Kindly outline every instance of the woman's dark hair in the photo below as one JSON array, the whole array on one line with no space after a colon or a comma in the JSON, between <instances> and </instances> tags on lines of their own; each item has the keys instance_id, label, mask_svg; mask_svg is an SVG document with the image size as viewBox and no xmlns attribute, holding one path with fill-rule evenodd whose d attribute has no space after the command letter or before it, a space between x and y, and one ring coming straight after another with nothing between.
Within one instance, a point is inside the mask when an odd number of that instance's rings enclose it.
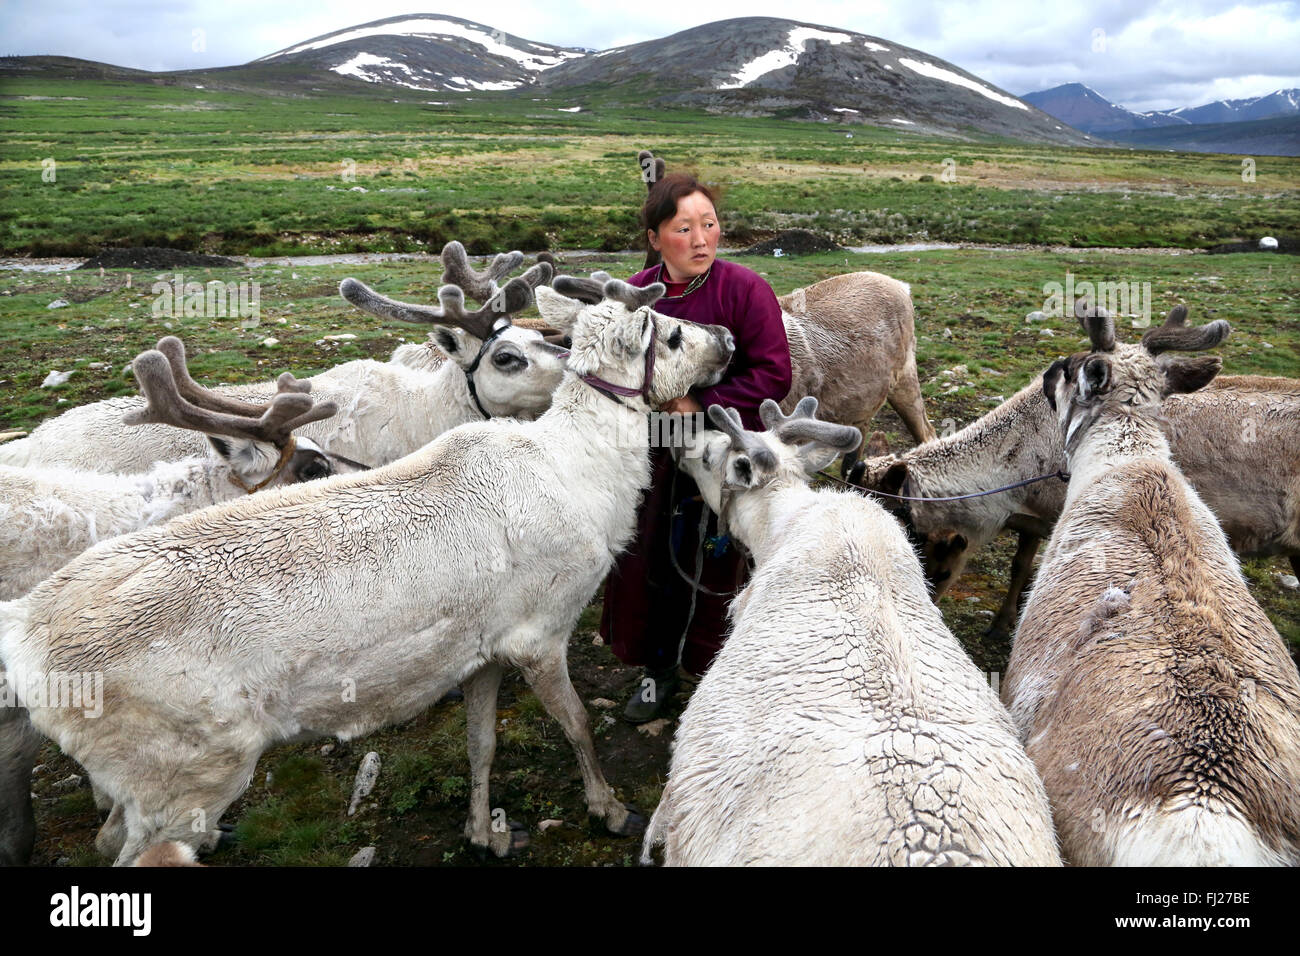
<instances>
[{"instance_id":1,"label":"woman's dark hair","mask_svg":"<svg viewBox=\"0 0 1300 956\"><path fill-rule=\"evenodd\" d=\"M651 187L641 213L642 228L658 232L660 225L675 216L679 201L697 191L708 198L716 210L718 205L717 196L713 190L698 181L695 176L687 173L672 173L663 177Z\"/></svg>"}]
</instances>

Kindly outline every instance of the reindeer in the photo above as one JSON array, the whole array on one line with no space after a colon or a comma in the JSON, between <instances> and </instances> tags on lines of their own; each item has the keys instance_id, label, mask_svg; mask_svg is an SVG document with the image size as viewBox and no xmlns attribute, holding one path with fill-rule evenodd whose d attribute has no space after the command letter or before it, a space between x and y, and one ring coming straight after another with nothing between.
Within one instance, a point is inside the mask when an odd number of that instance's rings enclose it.
<instances>
[{"instance_id":1,"label":"reindeer","mask_svg":"<svg viewBox=\"0 0 1300 956\"><path fill-rule=\"evenodd\" d=\"M1180 311L1144 335L1140 346L1117 344L1113 319L1100 307L1083 314L1092 349L1055 361L1043 376L1043 393L1055 415L1071 474L1066 498L1013 644L1002 696L1045 783L1066 860L1079 865L1294 865L1300 862L1300 678L1279 635L1252 596L1215 516L1179 470L1157 419L1165 396L1202 389L1222 367L1218 357L1175 359L1170 352L1209 349L1229 335L1229 324L1220 320L1200 328L1187 327Z\"/></svg>"}]
</instances>

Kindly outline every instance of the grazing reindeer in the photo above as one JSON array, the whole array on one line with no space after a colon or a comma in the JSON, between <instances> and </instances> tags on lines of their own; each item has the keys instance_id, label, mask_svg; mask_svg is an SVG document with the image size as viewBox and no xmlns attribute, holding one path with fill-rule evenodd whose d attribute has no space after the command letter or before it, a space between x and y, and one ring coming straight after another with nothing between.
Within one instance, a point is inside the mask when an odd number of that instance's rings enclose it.
<instances>
[{"instance_id":1,"label":"grazing reindeer","mask_svg":"<svg viewBox=\"0 0 1300 956\"><path fill-rule=\"evenodd\" d=\"M658 842L669 865L1059 865L1047 796L1004 708L929 601L918 562L897 522L879 504L848 492L809 489L806 477L861 440L856 429L815 420L816 399L804 398L789 419L769 399L760 409L767 433L750 433L715 405L708 412L724 433L706 438L701 453L683 461L709 504L749 549L757 565L752 580L732 604L733 631L684 711L674 742L670 777L646 835L643 862Z\"/></svg>"},{"instance_id":2,"label":"grazing reindeer","mask_svg":"<svg viewBox=\"0 0 1300 956\"><path fill-rule=\"evenodd\" d=\"M1099 308L1083 316L1093 349L1055 362L1043 376L1043 390L1056 415L1071 473L1067 495L1013 645L1002 694L1049 792L1065 858L1078 865L1268 865L1300 863L1300 678L1276 630L1253 598L1214 515L1175 465L1158 419L1164 397L1203 388L1221 368L1217 356L1175 360L1169 352L1210 349L1230 333L1226 321L1191 329L1176 312L1134 346L1117 344L1112 317Z\"/></svg>"}]
</instances>

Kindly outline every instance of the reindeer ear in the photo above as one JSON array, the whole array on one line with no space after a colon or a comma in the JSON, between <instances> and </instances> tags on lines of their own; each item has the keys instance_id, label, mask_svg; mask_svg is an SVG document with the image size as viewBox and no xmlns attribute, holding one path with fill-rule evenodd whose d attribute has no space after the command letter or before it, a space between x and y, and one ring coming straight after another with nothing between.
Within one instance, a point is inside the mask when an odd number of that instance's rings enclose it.
<instances>
[{"instance_id":1,"label":"reindeer ear","mask_svg":"<svg viewBox=\"0 0 1300 956\"><path fill-rule=\"evenodd\" d=\"M726 465L726 484L731 487L740 488L750 488L756 484L753 464L747 455L741 454L731 459Z\"/></svg>"},{"instance_id":2,"label":"reindeer ear","mask_svg":"<svg viewBox=\"0 0 1300 956\"><path fill-rule=\"evenodd\" d=\"M1198 356L1200 357L1172 360L1165 364L1165 383L1162 395L1193 392L1207 386L1221 370L1223 361L1217 356Z\"/></svg>"},{"instance_id":3,"label":"reindeer ear","mask_svg":"<svg viewBox=\"0 0 1300 956\"><path fill-rule=\"evenodd\" d=\"M460 358L464 354L463 343L463 331L445 326L434 326L430 333L434 342L441 350L454 359Z\"/></svg>"},{"instance_id":4,"label":"reindeer ear","mask_svg":"<svg viewBox=\"0 0 1300 956\"><path fill-rule=\"evenodd\" d=\"M805 473L809 475L814 475L830 465L843 453L836 448L817 442L809 442L798 448L796 455Z\"/></svg>"},{"instance_id":5,"label":"reindeer ear","mask_svg":"<svg viewBox=\"0 0 1300 956\"><path fill-rule=\"evenodd\" d=\"M1085 360L1078 373L1077 380L1080 398L1086 400L1107 390L1110 382L1110 366L1108 361L1100 357L1094 356Z\"/></svg>"},{"instance_id":6,"label":"reindeer ear","mask_svg":"<svg viewBox=\"0 0 1300 956\"><path fill-rule=\"evenodd\" d=\"M1044 374L1042 384L1043 393L1053 413L1057 410L1055 395L1057 386L1067 367L1066 359L1056 359Z\"/></svg>"},{"instance_id":7,"label":"reindeer ear","mask_svg":"<svg viewBox=\"0 0 1300 956\"><path fill-rule=\"evenodd\" d=\"M584 303L564 295L547 286L539 286L535 293L535 302L541 316L550 324L567 334L572 332L577 319L584 307Z\"/></svg>"},{"instance_id":8,"label":"reindeer ear","mask_svg":"<svg viewBox=\"0 0 1300 956\"><path fill-rule=\"evenodd\" d=\"M880 490L888 494L899 495L906 481L908 469L907 462L896 462L889 467L882 478Z\"/></svg>"}]
</instances>

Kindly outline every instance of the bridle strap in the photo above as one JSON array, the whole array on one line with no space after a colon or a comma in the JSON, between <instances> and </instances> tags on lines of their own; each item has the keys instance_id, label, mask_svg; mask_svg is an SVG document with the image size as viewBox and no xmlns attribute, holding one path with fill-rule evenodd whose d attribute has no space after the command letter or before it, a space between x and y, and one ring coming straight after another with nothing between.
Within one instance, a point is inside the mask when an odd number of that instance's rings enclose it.
<instances>
[{"instance_id":1,"label":"bridle strap","mask_svg":"<svg viewBox=\"0 0 1300 956\"><path fill-rule=\"evenodd\" d=\"M472 401L485 420L492 418L482 404L478 396L473 376L492 342L502 334L511 324L507 322L490 333L483 341L478 352L473 361L465 370L468 388Z\"/></svg>"},{"instance_id":2,"label":"bridle strap","mask_svg":"<svg viewBox=\"0 0 1300 956\"><path fill-rule=\"evenodd\" d=\"M650 342L645 356L643 385L639 388L623 386L608 382L594 375L586 374L580 376L582 381L618 404L625 405L616 396L632 397L639 396L650 406L650 392L653 380L657 339L657 320L652 310L650 314L651 330Z\"/></svg>"},{"instance_id":3,"label":"bridle strap","mask_svg":"<svg viewBox=\"0 0 1300 956\"><path fill-rule=\"evenodd\" d=\"M279 476L291 458L296 449L296 438L291 435L289 440L281 450L280 457L269 475L256 485L250 486L239 477L233 470L227 473L229 480L247 494L252 494L260 490Z\"/></svg>"},{"instance_id":4,"label":"bridle strap","mask_svg":"<svg viewBox=\"0 0 1300 956\"><path fill-rule=\"evenodd\" d=\"M820 471L818 476L852 489L860 493L880 496L902 501L939 502L947 502L971 499L999 493L1053 478L1069 483L1071 475L1059 470L1053 473L1027 479L989 490L955 496L937 497L921 497L897 495L853 484Z\"/></svg>"}]
</instances>

